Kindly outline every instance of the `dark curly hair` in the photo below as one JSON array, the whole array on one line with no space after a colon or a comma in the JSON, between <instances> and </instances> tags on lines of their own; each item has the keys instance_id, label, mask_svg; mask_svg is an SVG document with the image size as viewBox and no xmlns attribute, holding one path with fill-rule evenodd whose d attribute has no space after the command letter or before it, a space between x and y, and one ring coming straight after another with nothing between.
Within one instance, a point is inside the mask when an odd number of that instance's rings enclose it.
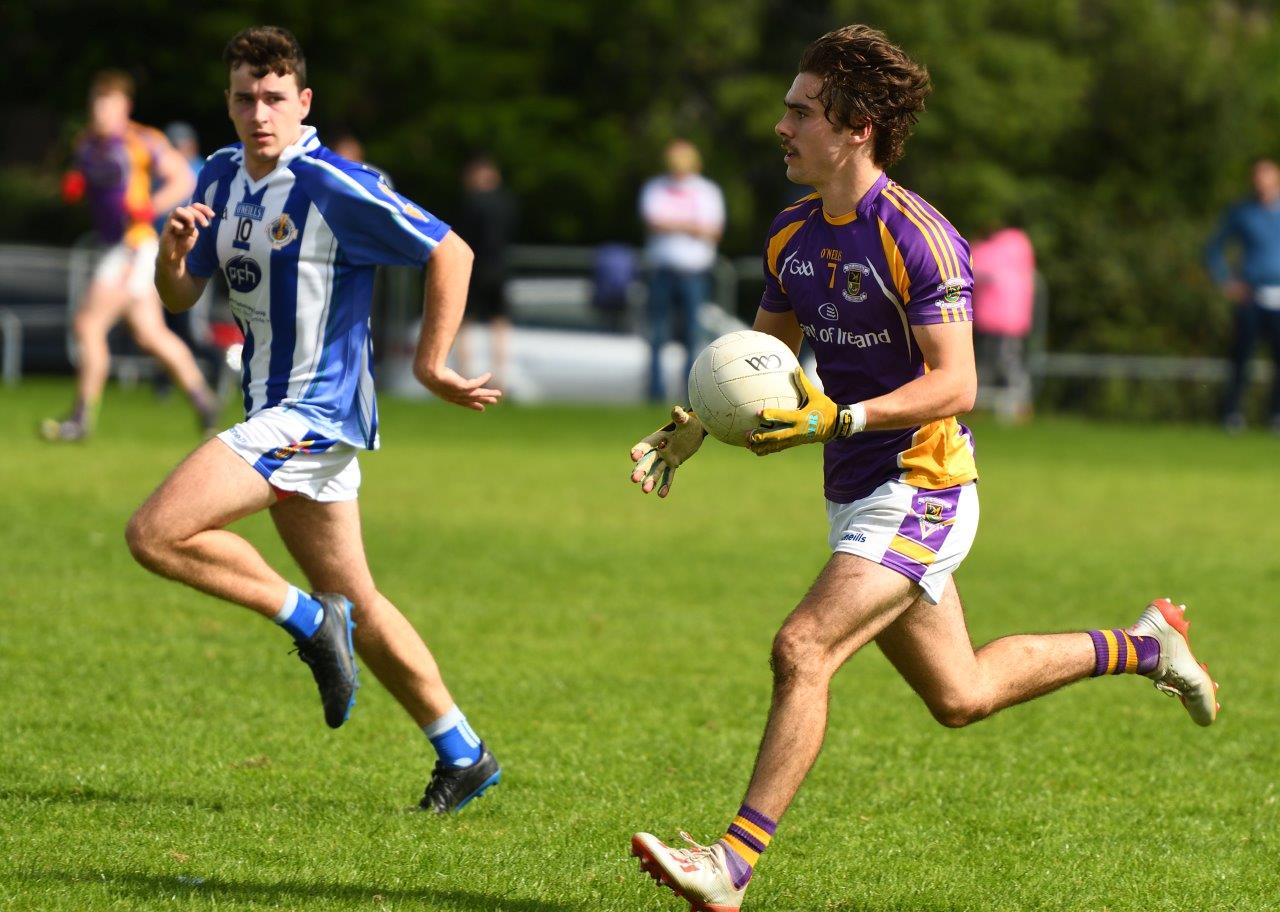
<instances>
[{"instance_id":1,"label":"dark curly hair","mask_svg":"<svg viewBox=\"0 0 1280 912\"><path fill-rule=\"evenodd\" d=\"M269 71L281 76L294 73L299 91L307 86L306 64L302 49L294 35L286 29L275 26L255 26L244 29L231 38L223 52L223 61L233 70L242 64L248 66L255 77L262 79Z\"/></svg>"},{"instance_id":2,"label":"dark curly hair","mask_svg":"<svg viewBox=\"0 0 1280 912\"><path fill-rule=\"evenodd\" d=\"M868 122L873 126L873 159L878 167L888 168L902 157L905 143L932 88L927 70L890 42L884 33L865 25L849 25L826 34L809 45L801 55L799 70L821 77L822 85L814 99L822 103L826 118L837 128L857 128Z\"/></svg>"}]
</instances>

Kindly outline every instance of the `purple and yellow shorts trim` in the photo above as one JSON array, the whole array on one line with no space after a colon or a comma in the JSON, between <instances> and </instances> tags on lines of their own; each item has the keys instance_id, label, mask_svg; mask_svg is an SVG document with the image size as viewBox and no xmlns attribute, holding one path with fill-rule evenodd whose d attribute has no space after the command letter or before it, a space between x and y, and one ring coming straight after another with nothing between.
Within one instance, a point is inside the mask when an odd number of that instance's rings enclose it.
<instances>
[{"instance_id":1,"label":"purple and yellow shorts trim","mask_svg":"<svg viewBox=\"0 0 1280 912\"><path fill-rule=\"evenodd\" d=\"M849 553L871 560L897 572L917 583L931 602L939 602L948 579L968 554L976 535L979 517L979 509L976 485L972 482L939 490L920 489L897 480L892 480L883 484L866 497L848 504L826 502L830 526L829 544L833 552Z\"/></svg>"}]
</instances>

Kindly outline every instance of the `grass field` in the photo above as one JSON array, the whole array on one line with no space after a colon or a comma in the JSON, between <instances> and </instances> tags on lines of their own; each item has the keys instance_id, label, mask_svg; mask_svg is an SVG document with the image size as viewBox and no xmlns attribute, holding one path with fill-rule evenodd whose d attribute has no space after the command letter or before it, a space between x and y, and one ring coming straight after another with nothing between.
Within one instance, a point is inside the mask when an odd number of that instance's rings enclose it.
<instances>
[{"instance_id":1,"label":"grass field","mask_svg":"<svg viewBox=\"0 0 1280 912\"><path fill-rule=\"evenodd\" d=\"M141 392L110 394L99 437L88 445L52 449L34 439L36 420L65 406L67 384L40 383L0 393L4 519L0 526L0 684L5 717L0 746L0 908L19 910L436 910L514 912L683 909L637 871L626 850L633 829L716 838L738 805L768 705L770 636L826 558L817 448L761 460L713 443L682 473L669 502L640 497L626 482L626 448L661 417L657 410L498 409L481 416L436 405L383 402L385 450L363 460L365 530L375 576L431 643L461 704L507 768L502 786L451 820L408 814L430 772L430 747L369 675L350 723L337 733L324 728L311 680L283 634L258 617L151 576L132 563L121 536L127 515L195 441L186 409ZM1280 441L1258 434L1230 440L1207 428L1100 426L1045 419L1017 430L976 421L983 504L982 532L958 578L977 642L1009 632L1129 624L1150 596L1171 595L1191 605L1194 641L1223 685L1220 723L1202 731L1143 678L1093 680L960 732L940 728L874 648L855 657L836 680L827 746L747 893L749 910L1135 910L1260 910L1280 908L1280 527L1275 522ZM262 516L238 527L301 583Z\"/></svg>"}]
</instances>

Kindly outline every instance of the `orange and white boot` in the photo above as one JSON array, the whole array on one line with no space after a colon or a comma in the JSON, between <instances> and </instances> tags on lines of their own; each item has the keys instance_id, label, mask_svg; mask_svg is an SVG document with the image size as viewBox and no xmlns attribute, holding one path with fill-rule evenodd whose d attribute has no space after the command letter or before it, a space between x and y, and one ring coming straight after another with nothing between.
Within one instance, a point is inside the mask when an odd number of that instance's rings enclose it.
<instances>
[{"instance_id":1,"label":"orange and white boot","mask_svg":"<svg viewBox=\"0 0 1280 912\"><path fill-rule=\"evenodd\" d=\"M631 854L639 859L641 870L688 902L692 912L739 912L746 885L736 889L725 858L725 848L718 843L708 846L697 843L687 833L681 832L680 837L689 844L689 848L676 848L667 845L651 834L642 832L633 835L631 842Z\"/></svg>"},{"instance_id":2,"label":"orange and white boot","mask_svg":"<svg viewBox=\"0 0 1280 912\"><path fill-rule=\"evenodd\" d=\"M1189 622L1185 617L1186 605L1173 605L1171 599L1161 598L1150 603L1137 621L1128 631L1132 635L1156 637L1160 645L1160 657L1156 667L1146 674L1155 681L1156 689L1178 697L1196 724L1207 727L1214 722L1220 706L1216 697L1218 686L1211 678L1206 665L1198 662L1191 650L1188 637Z\"/></svg>"}]
</instances>

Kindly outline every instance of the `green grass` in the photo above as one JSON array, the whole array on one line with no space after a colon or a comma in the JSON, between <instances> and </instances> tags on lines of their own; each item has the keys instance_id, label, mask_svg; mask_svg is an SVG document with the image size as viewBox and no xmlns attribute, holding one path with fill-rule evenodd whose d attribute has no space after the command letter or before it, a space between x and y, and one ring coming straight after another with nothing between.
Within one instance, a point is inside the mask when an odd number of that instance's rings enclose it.
<instances>
[{"instance_id":1,"label":"green grass","mask_svg":"<svg viewBox=\"0 0 1280 912\"><path fill-rule=\"evenodd\" d=\"M121 539L125 518L195 441L182 403L113 391L92 444L52 449L34 439L35 420L65 405L67 384L39 383L1 393L0 688L6 718L0 743L0 909L435 910L518 912L680 910L626 858L628 835L637 828L715 838L738 805L768 705L770 637L826 558L817 448L760 460L713 443L680 476L670 502L641 497L626 483L626 448L661 417L657 410L498 409L481 416L437 405L383 402L385 450L363 459L365 533L376 578L430 642L461 705L507 767L502 786L452 820L403 813L418 796L432 762L425 740L370 678L347 728L326 730L307 670L287 654L288 639L264 620L147 574L133 563ZM748 910L1274 910L1280 890L1279 526L1274 522L1280 442L1258 434L1229 440L1208 429L1044 421L1012 430L977 421L983 520L975 548L958 576L976 641L1011 632L1128 624L1149 597L1170 594L1191 604L1195 642L1223 684L1220 724L1203 731L1143 679L1089 681L961 732L940 728L873 648L854 658L836 680L827 746L748 892ZM238 527L298 580L264 517Z\"/></svg>"}]
</instances>

